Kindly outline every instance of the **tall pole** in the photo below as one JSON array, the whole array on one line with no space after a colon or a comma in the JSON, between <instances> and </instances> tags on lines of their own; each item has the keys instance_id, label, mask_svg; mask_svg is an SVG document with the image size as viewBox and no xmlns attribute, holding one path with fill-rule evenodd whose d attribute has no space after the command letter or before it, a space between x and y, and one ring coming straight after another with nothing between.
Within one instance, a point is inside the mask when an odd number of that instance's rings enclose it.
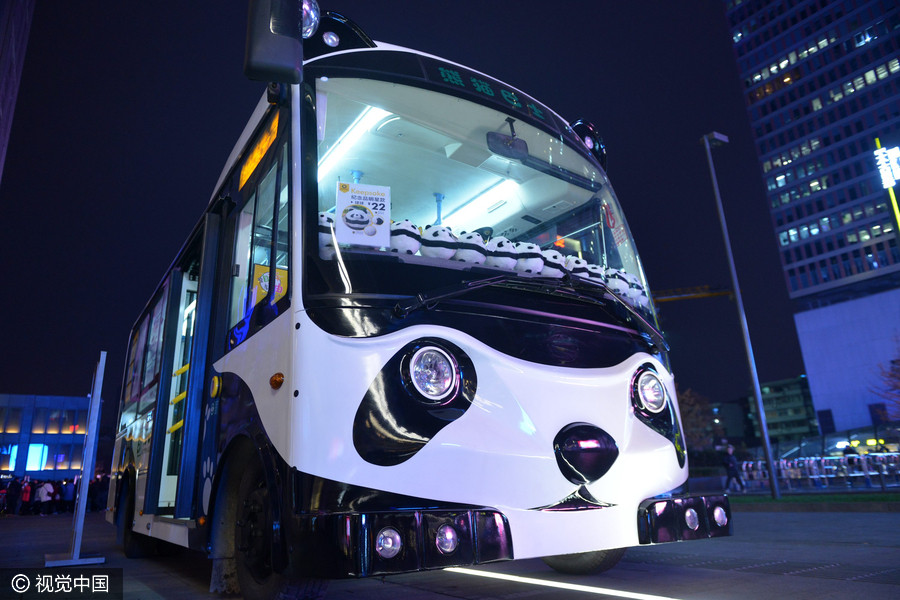
<instances>
[{"instance_id":1,"label":"tall pole","mask_svg":"<svg viewBox=\"0 0 900 600\"><path fill-rule=\"evenodd\" d=\"M721 229L724 239L726 254L729 266L747 358L751 379L754 389L755 401L759 424L759 431L763 445L772 497L776 500L780 498L780 493L768 434L766 418L755 360L750 339L740 287L736 270L722 202L711 152L711 147L728 143L728 137L718 132L712 132L702 137L707 156Z\"/></svg>"}]
</instances>

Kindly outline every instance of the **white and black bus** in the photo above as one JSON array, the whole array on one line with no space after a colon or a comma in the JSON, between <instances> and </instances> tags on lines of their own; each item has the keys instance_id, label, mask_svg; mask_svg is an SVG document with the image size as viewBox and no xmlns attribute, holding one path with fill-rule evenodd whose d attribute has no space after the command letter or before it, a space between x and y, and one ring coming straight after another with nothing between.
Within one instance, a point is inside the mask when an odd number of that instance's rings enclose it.
<instances>
[{"instance_id":1,"label":"white and black bus","mask_svg":"<svg viewBox=\"0 0 900 600\"><path fill-rule=\"evenodd\" d=\"M483 73L421 52L374 42L346 17L326 12L286 75L270 68L270 83L224 168L210 203L134 326L128 346L107 514L130 557L156 550L158 540L206 552L214 562L212 589L240 589L246 597L268 597L301 577L360 577L541 556L560 571L610 569L629 546L731 535L728 498L682 494L688 465L668 355L634 242L605 171L605 148L590 124L571 125L538 100Z\"/></svg>"}]
</instances>

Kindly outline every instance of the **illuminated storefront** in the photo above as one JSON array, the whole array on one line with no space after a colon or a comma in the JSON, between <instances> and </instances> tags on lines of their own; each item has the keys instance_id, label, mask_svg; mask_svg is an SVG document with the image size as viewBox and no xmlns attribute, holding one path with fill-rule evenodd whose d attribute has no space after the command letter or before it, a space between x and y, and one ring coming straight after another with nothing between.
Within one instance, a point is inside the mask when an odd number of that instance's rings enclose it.
<instances>
[{"instance_id":1,"label":"illuminated storefront","mask_svg":"<svg viewBox=\"0 0 900 600\"><path fill-rule=\"evenodd\" d=\"M83 452L89 406L89 397L74 397L15 395L0 394L0 477L23 476L27 475L35 479L49 479L60 480L78 475L82 466Z\"/></svg>"}]
</instances>

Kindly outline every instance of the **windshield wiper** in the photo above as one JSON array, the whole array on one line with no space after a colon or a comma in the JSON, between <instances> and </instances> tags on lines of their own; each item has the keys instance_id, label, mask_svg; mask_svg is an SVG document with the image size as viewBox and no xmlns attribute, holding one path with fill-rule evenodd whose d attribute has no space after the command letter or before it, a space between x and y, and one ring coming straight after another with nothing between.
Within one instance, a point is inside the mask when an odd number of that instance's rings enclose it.
<instances>
[{"instance_id":1,"label":"windshield wiper","mask_svg":"<svg viewBox=\"0 0 900 600\"><path fill-rule=\"evenodd\" d=\"M420 292L411 299L404 302L398 302L393 309L393 314L398 318L405 318L410 313L421 308L430 306L441 300L461 295L473 290L503 282L518 279L517 275L504 275L463 282L428 292Z\"/></svg>"},{"instance_id":2,"label":"windshield wiper","mask_svg":"<svg viewBox=\"0 0 900 600\"><path fill-rule=\"evenodd\" d=\"M626 315L617 318L637 323L640 335L649 343L665 351L670 349L659 331L626 302L610 290L605 284L587 281L567 274L561 278L546 278L522 277L515 274L504 274L491 277L463 282L428 292L421 292L405 302L398 302L392 310L395 317L402 319L418 309L432 307L439 301L465 294L472 290L496 285L516 289L536 289L546 292L555 293L582 301L605 306L610 299L616 307L625 311Z\"/></svg>"}]
</instances>

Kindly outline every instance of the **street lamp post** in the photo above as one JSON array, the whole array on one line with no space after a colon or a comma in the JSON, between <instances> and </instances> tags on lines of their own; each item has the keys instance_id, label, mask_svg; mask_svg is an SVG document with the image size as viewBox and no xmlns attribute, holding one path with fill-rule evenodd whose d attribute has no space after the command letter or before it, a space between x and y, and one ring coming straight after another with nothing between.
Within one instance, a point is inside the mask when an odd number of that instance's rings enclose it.
<instances>
[{"instance_id":1,"label":"street lamp post","mask_svg":"<svg viewBox=\"0 0 900 600\"><path fill-rule=\"evenodd\" d=\"M704 136L701 140L705 146L721 229L724 239L726 254L729 266L748 362L749 369L754 389L755 400L759 422L759 431L763 445L772 497L776 500L780 498L779 488L769 440L765 413L756 365L750 339L740 287L735 266L720 193L710 148L728 143L728 137L723 134L714 131Z\"/></svg>"}]
</instances>

